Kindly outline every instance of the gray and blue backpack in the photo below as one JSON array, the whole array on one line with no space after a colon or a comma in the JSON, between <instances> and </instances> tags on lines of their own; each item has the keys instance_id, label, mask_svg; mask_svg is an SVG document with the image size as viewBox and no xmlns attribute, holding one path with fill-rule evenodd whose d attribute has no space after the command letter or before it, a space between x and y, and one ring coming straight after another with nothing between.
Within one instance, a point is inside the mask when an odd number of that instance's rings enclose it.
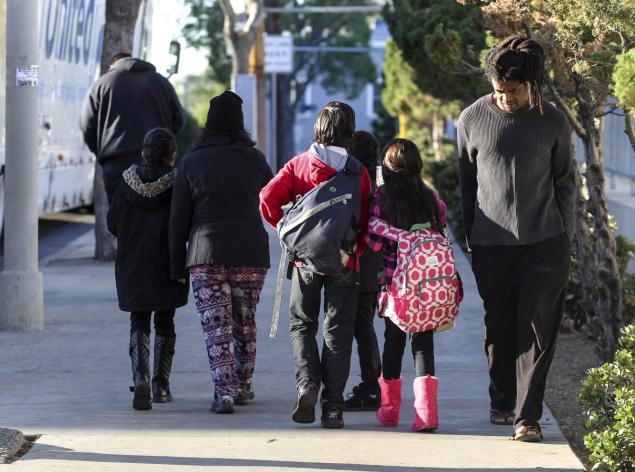
<instances>
[{"instance_id":1,"label":"gray and blue backpack","mask_svg":"<svg viewBox=\"0 0 635 472\"><path fill-rule=\"evenodd\" d=\"M323 275L336 275L344 270L343 255L353 256L359 232L360 204L360 173L363 165L351 156L347 156L344 164L337 172L334 176L314 188L299 198L285 214L277 228L282 247L290 261L301 261L305 269Z\"/></svg>"}]
</instances>

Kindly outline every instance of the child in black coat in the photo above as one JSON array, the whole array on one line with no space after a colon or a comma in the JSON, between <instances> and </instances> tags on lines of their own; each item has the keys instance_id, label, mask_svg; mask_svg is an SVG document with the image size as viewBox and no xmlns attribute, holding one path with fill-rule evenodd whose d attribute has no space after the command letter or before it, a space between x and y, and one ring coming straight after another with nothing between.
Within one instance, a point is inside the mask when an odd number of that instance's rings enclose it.
<instances>
[{"instance_id":1,"label":"child in black coat","mask_svg":"<svg viewBox=\"0 0 635 472\"><path fill-rule=\"evenodd\" d=\"M107 218L108 229L117 239L118 246L115 267L116 286L120 309L131 313L130 345L129 352L131 358L134 386L130 388L134 393L133 408L140 410L152 409L152 401L159 403L172 400L169 383L176 338L173 320L176 308L186 305L188 297L188 285L183 281L171 280L169 274L168 230L174 172L173 167L176 154L175 136L168 129L156 128L148 132L144 140L142 153L144 160L141 165L133 165L123 173L123 181L119 186L111 203ZM150 385L150 323L154 311L155 338L154 343L154 366L151 390Z\"/></svg>"},{"instance_id":2,"label":"child in black coat","mask_svg":"<svg viewBox=\"0 0 635 472\"><path fill-rule=\"evenodd\" d=\"M381 375L381 360L379 347L373 323L377 304L377 292L379 291L378 274L381 269L381 254L371 251L365 251L360 259L360 281L357 308L355 317L354 338L357 343L357 348L361 373L361 383L353 388L345 403L345 411L376 411L380 406L380 390L378 379ZM355 131L348 147L349 154L359 160L367 169L371 178L373 191L376 189L376 168L379 162L379 144L377 140L372 134L365 131Z\"/></svg>"}]
</instances>

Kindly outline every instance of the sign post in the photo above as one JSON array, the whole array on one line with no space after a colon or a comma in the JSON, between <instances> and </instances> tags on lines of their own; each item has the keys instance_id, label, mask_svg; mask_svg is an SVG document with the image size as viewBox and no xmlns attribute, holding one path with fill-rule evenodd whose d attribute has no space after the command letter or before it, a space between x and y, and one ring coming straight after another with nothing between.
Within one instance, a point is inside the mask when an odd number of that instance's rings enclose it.
<instances>
[{"instance_id":1,"label":"sign post","mask_svg":"<svg viewBox=\"0 0 635 472\"><path fill-rule=\"evenodd\" d=\"M293 38L289 35L265 35L264 42L265 46L264 51L264 65L265 73L271 74L271 111L272 115L271 120L270 155L272 170L277 171L279 160L277 154L277 101L278 97L277 90L277 74L288 74L293 72Z\"/></svg>"}]
</instances>

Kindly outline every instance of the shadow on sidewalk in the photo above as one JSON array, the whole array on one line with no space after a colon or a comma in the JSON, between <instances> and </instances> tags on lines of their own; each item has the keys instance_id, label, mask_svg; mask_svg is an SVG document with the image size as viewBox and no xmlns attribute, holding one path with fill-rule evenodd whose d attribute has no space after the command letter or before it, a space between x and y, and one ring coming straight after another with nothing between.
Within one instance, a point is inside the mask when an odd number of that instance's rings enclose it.
<instances>
[{"instance_id":1,"label":"shadow on sidewalk","mask_svg":"<svg viewBox=\"0 0 635 472\"><path fill-rule=\"evenodd\" d=\"M255 459L242 459L215 457L206 458L194 457L162 456L119 454L108 454L84 452L76 452L72 449L58 447L39 443L37 457L27 456L23 457L21 461L53 460L62 461L75 461L109 463L122 463L152 465L168 465L202 467L266 467L285 468L293 470L312 469L334 470L339 471L380 472L431 472L435 471L478 472L520 472L537 469L530 466L523 468L441 468L437 467L431 468L413 467L393 465L353 464L341 463L311 462L265 460ZM540 468L541 472L574 472L580 469L550 468Z\"/></svg>"}]
</instances>

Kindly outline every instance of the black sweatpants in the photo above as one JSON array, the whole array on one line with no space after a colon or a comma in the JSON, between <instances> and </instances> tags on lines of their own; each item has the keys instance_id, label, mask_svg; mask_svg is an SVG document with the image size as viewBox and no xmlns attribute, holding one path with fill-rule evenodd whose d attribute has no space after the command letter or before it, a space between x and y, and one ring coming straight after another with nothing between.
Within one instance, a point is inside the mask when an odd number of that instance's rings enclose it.
<instances>
[{"instance_id":1,"label":"black sweatpants","mask_svg":"<svg viewBox=\"0 0 635 472\"><path fill-rule=\"evenodd\" d=\"M377 339L373 324L377 302L377 292L360 292L358 296L358 301L354 327L354 338L357 343L357 350L360 364L361 376L362 381L360 385L367 393L374 394L379 392L378 378L381 374L381 361L379 348Z\"/></svg>"},{"instance_id":2,"label":"black sweatpants","mask_svg":"<svg viewBox=\"0 0 635 472\"><path fill-rule=\"evenodd\" d=\"M166 311L156 311L154 317L155 336L170 337L175 336L174 318L175 310L168 310ZM148 334L150 333L152 312L132 312L130 316L131 324L131 333L139 330Z\"/></svg>"},{"instance_id":3,"label":"black sweatpants","mask_svg":"<svg viewBox=\"0 0 635 472\"><path fill-rule=\"evenodd\" d=\"M536 426L543 413L542 405L548 371L554 355L557 336L562 317L570 264L570 243L566 235L562 234L534 244L519 246L473 246L472 265L480 295L484 302L486 335L484 348L488 359L491 408L506 411L516 410L515 426Z\"/></svg>"},{"instance_id":4,"label":"black sweatpants","mask_svg":"<svg viewBox=\"0 0 635 472\"><path fill-rule=\"evenodd\" d=\"M391 380L398 379L401 374L402 360L405 349L408 334L403 331L388 318L384 318L385 322L384 345L382 360L383 378L387 380ZM411 349L414 360L416 376L435 375L434 344L433 331L412 333L411 338Z\"/></svg>"},{"instance_id":5,"label":"black sweatpants","mask_svg":"<svg viewBox=\"0 0 635 472\"><path fill-rule=\"evenodd\" d=\"M293 348L297 388L306 380L311 380L318 385L323 384L322 397L324 407L336 406L340 408L344 406L343 394L349 374L358 290L358 274L348 268L340 274L332 276L325 276L294 267L292 278L290 298L290 335ZM316 338L319 326L320 307L323 292L324 300L323 343L321 358Z\"/></svg>"}]
</instances>

